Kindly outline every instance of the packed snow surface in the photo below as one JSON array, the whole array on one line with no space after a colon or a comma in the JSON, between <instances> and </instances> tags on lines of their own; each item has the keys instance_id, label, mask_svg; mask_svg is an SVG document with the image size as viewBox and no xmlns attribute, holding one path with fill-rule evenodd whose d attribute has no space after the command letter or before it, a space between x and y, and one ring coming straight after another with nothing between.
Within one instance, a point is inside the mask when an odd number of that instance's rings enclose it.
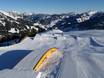
<instances>
[{"instance_id":1,"label":"packed snow surface","mask_svg":"<svg viewBox=\"0 0 104 78\"><path fill-rule=\"evenodd\" d=\"M50 48L55 47L59 49L61 53L62 51L63 53L63 58L61 61L60 65L56 67L57 70L52 72L49 77L50 78L104 78L104 31L102 30L92 30L90 31L75 31L64 33L56 33L52 31L53 32L48 32L41 34L36 35L36 37L31 39L32 38L26 38L19 43L11 46L5 47L1 47L0 50L0 78L35 78L40 77L39 73L41 74L41 72L37 73L38 72L33 71L33 68L34 66L45 52Z\"/></svg>"}]
</instances>

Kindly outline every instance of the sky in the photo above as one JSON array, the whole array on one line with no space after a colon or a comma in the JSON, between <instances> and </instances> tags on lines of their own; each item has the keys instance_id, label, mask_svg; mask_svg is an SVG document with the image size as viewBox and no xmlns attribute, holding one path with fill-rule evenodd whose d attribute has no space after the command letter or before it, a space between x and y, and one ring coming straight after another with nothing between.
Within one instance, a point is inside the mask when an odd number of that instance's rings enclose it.
<instances>
[{"instance_id":1,"label":"sky","mask_svg":"<svg viewBox=\"0 0 104 78\"><path fill-rule=\"evenodd\" d=\"M0 10L11 11L26 12L42 13L48 14L59 13L64 13L75 12L79 13L81 12L85 12L91 10L100 11L104 11L104 0L0 0Z\"/></svg>"}]
</instances>

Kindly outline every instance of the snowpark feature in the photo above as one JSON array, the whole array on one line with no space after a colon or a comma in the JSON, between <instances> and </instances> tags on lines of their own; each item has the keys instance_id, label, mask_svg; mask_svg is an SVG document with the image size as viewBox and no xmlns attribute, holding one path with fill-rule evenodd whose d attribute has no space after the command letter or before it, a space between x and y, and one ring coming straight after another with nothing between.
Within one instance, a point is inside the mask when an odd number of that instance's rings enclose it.
<instances>
[{"instance_id":1,"label":"snowpark feature","mask_svg":"<svg viewBox=\"0 0 104 78\"><path fill-rule=\"evenodd\" d=\"M33 40L29 38L24 39L22 42L11 46L5 47L1 47L0 50L0 68L1 66L0 73L0 78L35 78L41 76L41 74L44 71L40 72L40 75L33 70L34 65L36 65L39 60L44 53L49 49L53 47L57 47L60 52L63 52L63 57L61 62L60 62L49 70L48 69L49 74L46 74L48 78L104 78L104 31L102 30L92 30L90 31L76 31L64 33L57 33L57 34L52 31L53 32L49 32L41 34L36 35L36 36ZM4 57L6 58L10 57L10 59L20 57L22 58L17 61L19 62L15 62L15 60L5 60ZM4 63L5 67L1 67L4 65L1 63ZM20 55L17 53L21 53L21 56L17 56ZM24 52L25 50L26 52L26 53ZM23 53L23 57L22 55ZM11 57L12 56L14 57Z\"/></svg>"},{"instance_id":2,"label":"snowpark feature","mask_svg":"<svg viewBox=\"0 0 104 78\"><path fill-rule=\"evenodd\" d=\"M52 63L54 63L58 60L56 59L60 59L62 56L62 55L58 50L57 48L52 48L50 49L44 54L43 55L39 61L34 67L33 70L37 71L35 72L45 71L47 67L50 67L48 66L52 65Z\"/></svg>"},{"instance_id":3,"label":"snowpark feature","mask_svg":"<svg viewBox=\"0 0 104 78\"><path fill-rule=\"evenodd\" d=\"M52 71L49 71L57 66L58 66L61 61L62 58L62 53L60 51L59 52L57 48L50 48L48 51L45 52L45 54L43 54L43 55L38 62L34 67L33 70L34 70L39 73L38 74L36 78L47 78L48 75L50 75L53 72L53 70ZM50 77L50 76L49 77Z\"/></svg>"}]
</instances>

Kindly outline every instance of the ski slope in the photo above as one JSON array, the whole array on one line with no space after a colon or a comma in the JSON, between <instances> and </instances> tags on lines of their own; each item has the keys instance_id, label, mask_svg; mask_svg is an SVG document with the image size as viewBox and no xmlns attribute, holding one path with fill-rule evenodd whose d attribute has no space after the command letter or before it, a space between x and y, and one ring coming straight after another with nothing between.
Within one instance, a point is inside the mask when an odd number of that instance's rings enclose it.
<instances>
[{"instance_id":1,"label":"ski slope","mask_svg":"<svg viewBox=\"0 0 104 78\"><path fill-rule=\"evenodd\" d=\"M31 39L32 38L25 38L24 40L17 44L11 46L5 47L0 47L0 78L36 78L38 74L34 71L33 70L34 65L36 64L41 57L49 48L56 47L63 53L63 58L59 65L55 68L58 70L52 72L49 77L50 78L104 78L104 33L103 35L104 31L102 30L92 30L88 31L75 31L64 33L55 33L54 31L50 31L42 34L37 34L35 38Z\"/></svg>"}]
</instances>

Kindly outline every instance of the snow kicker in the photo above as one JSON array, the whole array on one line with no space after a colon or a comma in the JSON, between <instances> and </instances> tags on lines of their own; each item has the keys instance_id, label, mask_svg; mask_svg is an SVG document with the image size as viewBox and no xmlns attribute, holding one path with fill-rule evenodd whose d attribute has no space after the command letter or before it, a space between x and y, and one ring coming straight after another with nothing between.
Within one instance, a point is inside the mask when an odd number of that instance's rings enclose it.
<instances>
[{"instance_id":1,"label":"snow kicker","mask_svg":"<svg viewBox=\"0 0 104 78\"><path fill-rule=\"evenodd\" d=\"M56 69L59 67L61 58L63 57L63 54L56 48L49 48L51 49L47 50L39 60L35 66L34 66L33 70L37 72L38 73L37 78L42 78L47 77L50 73L51 75L53 70L54 71L53 69L57 68Z\"/></svg>"}]
</instances>

